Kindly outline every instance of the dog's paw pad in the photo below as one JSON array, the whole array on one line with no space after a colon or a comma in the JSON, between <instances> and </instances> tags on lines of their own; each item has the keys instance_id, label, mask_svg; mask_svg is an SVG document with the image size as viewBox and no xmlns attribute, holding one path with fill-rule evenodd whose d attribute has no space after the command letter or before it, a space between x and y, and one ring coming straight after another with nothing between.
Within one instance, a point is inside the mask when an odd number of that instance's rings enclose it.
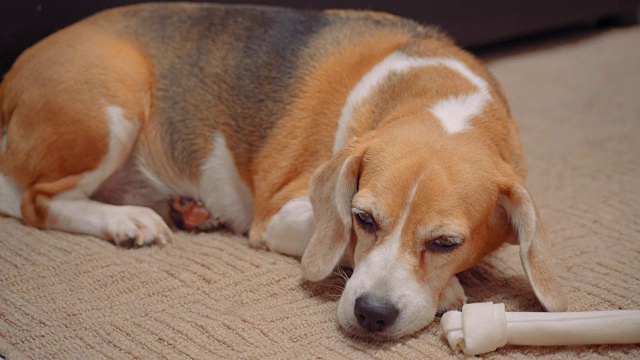
<instances>
[{"instance_id":1,"label":"dog's paw pad","mask_svg":"<svg viewBox=\"0 0 640 360\"><path fill-rule=\"evenodd\" d=\"M439 298L438 307L438 313L444 313L451 310L457 310L461 308L466 302L466 297L463 289L458 280L456 276L452 276L447 283L445 287L442 291Z\"/></svg>"}]
</instances>

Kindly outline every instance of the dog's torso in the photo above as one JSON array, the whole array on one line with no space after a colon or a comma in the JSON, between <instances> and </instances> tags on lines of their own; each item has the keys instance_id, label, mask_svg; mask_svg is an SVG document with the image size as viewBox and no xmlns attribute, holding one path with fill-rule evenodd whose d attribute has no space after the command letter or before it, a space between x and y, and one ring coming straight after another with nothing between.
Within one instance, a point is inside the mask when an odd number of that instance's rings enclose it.
<instances>
[{"instance_id":1,"label":"dog's torso","mask_svg":"<svg viewBox=\"0 0 640 360\"><path fill-rule=\"evenodd\" d=\"M202 199L214 216L237 232L247 232L251 223L255 195L269 197L288 181L306 185L311 172L330 157L341 111L348 93L368 69L395 48L400 48L414 37L431 37L444 43L445 38L408 20L385 14L347 11L304 12L268 7L191 4L175 4L170 6L158 5L131 6L102 13L76 25L93 28L134 45L149 63L152 74L149 121L143 126L138 142L148 146L137 146L132 153L132 160L93 196L105 202L149 206L172 193Z\"/></svg>"},{"instance_id":2,"label":"dog's torso","mask_svg":"<svg viewBox=\"0 0 640 360\"><path fill-rule=\"evenodd\" d=\"M460 306L465 296L454 274L469 268L505 241L523 243L523 263L537 295L549 310L565 307L559 286L544 265L538 238L542 236L535 209L523 184L526 172L517 129L497 84L478 59L458 48L438 31L389 14L353 11L308 12L266 7L176 3L136 5L105 11L64 29L24 51L0 86L0 212L23 219L29 225L97 236L122 244L132 238L135 244L164 243L170 239L168 197L181 196L199 200L211 215L210 223L248 236L251 245L302 257L303 275L312 281L327 277L341 260L355 269L339 304L338 317L343 326L398 337L425 326L439 310Z\"/></svg>"}]
</instances>

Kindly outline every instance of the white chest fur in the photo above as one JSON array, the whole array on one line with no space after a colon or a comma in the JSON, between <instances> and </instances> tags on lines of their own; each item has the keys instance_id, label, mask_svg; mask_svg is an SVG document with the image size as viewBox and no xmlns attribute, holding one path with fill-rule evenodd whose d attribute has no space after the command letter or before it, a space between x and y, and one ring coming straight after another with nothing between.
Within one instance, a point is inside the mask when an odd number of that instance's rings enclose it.
<instances>
[{"instance_id":1,"label":"white chest fur","mask_svg":"<svg viewBox=\"0 0 640 360\"><path fill-rule=\"evenodd\" d=\"M254 201L251 191L241 178L238 172L232 155L226 145L226 141L222 133L216 133L213 138L212 152L207 158L201 170L201 177L198 191L201 199L205 206L230 229L236 233L244 233L248 231L253 219L253 209Z\"/></svg>"}]
</instances>

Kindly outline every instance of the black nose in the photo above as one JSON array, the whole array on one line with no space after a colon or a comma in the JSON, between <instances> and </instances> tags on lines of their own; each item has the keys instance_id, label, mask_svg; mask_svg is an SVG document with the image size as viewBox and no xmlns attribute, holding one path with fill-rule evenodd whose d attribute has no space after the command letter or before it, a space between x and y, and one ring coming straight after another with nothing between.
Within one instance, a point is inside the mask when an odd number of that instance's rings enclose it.
<instances>
[{"instance_id":1,"label":"black nose","mask_svg":"<svg viewBox=\"0 0 640 360\"><path fill-rule=\"evenodd\" d=\"M369 331L370 332L378 332L382 331L393 324L396 320L399 314L398 308L394 305L390 303L376 300L366 296L361 296L356 299L354 310L354 314L360 326Z\"/></svg>"}]
</instances>

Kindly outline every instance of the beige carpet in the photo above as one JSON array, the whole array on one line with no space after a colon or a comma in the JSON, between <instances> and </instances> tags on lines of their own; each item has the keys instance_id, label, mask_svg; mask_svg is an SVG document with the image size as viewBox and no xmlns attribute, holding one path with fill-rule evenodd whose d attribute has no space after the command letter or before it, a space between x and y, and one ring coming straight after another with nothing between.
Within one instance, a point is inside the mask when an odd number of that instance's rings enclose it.
<instances>
[{"instance_id":1,"label":"beige carpet","mask_svg":"<svg viewBox=\"0 0 640 360\"><path fill-rule=\"evenodd\" d=\"M118 249L97 239L23 227L17 220L0 217L0 353L9 359L30 358L36 359L219 358L349 358L432 359L457 357L443 339L437 320L418 334L394 343L372 344L346 338L337 325L335 313L340 281L337 276L322 284L301 284L297 260L248 248L246 239L221 235L178 235L171 246L131 250ZM503 85L521 129L530 167L529 185L553 241L552 250L559 275L569 297L571 311L640 308L640 26L603 32L515 53L493 60L490 66ZM471 301L505 302L509 311L540 311L540 307L525 280L515 247L507 247L474 269L459 276ZM550 359L579 358L640 358L640 346L597 346L540 348L508 347L484 356L489 359L542 357Z\"/></svg>"}]
</instances>

